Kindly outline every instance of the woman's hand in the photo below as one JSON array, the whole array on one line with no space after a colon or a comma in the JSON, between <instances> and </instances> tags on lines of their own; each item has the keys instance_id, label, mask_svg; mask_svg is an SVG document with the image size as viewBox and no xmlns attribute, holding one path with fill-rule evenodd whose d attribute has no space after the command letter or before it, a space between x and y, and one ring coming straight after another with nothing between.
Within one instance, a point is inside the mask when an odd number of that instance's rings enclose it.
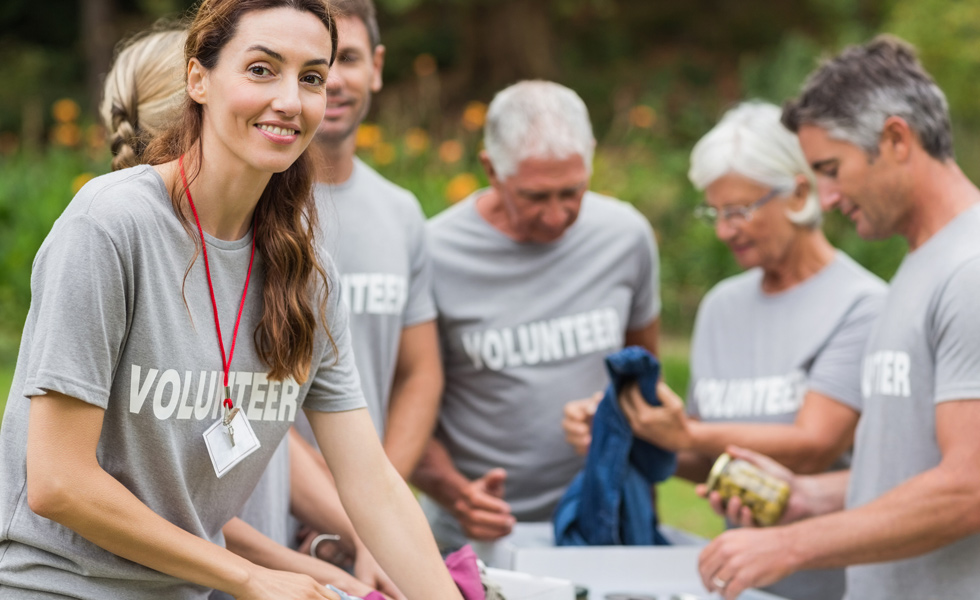
<instances>
[{"instance_id":1,"label":"woman's hand","mask_svg":"<svg viewBox=\"0 0 980 600\"><path fill-rule=\"evenodd\" d=\"M684 403L662 380L657 386L657 393L662 405L658 407L649 405L640 392L638 384L631 384L624 387L619 396L620 405L634 435L661 448L670 451L689 450L693 443L690 425L685 412Z\"/></svg>"},{"instance_id":2,"label":"woman's hand","mask_svg":"<svg viewBox=\"0 0 980 600\"><path fill-rule=\"evenodd\" d=\"M234 596L238 600L340 600L339 596L309 576L255 566L244 586L244 590Z\"/></svg>"},{"instance_id":3,"label":"woman's hand","mask_svg":"<svg viewBox=\"0 0 980 600\"><path fill-rule=\"evenodd\" d=\"M358 549L354 567L354 574L358 580L371 588L379 591L392 600L407 600L407 598L402 594L376 561L367 548L362 545Z\"/></svg>"},{"instance_id":4,"label":"woman's hand","mask_svg":"<svg viewBox=\"0 0 980 600\"><path fill-rule=\"evenodd\" d=\"M574 449L577 454L586 455L591 441L592 421L597 408L603 396L603 392L599 391L588 398L568 402L564 408L564 416L562 422L562 427L565 433L565 439Z\"/></svg>"}]
</instances>

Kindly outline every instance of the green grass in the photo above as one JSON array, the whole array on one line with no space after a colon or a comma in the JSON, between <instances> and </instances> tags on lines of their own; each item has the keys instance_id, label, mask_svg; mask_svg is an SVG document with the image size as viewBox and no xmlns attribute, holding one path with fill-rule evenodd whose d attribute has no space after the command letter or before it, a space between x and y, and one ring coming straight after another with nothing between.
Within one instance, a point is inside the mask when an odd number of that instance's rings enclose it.
<instances>
[{"instance_id":1,"label":"green grass","mask_svg":"<svg viewBox=\"0 0 980 600\"><path fill-rule=\"evenodd\" d=\"M724 521L709 508L705 500L696 495L693 484L685 480L674 477L658 487L658 510L662 522L669 525L710 539L725 530ZM660 355L664 379L671 388L683 398L689 381L689 366L690 340L685 337L663 335L660 344Z\"/></svg>"},{"instance_id":2,"label":"green grass","mask_svg":"<svg viewBox=\"0 0 980 600\"><path fill-rule=\"evenodd\" d=\"M4 409L9 393L10 387L12 383L14 369L13 365L0 365L0 420L1 422Z\"/></svg>"}]
</instances>

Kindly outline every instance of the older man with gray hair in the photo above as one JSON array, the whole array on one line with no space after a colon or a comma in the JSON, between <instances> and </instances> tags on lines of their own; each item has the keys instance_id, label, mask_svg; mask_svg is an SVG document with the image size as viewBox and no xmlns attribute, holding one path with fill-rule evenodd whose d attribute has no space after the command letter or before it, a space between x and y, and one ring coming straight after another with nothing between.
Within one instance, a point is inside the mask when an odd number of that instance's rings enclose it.
<instances>
[{"instance_id":1,"label":"older man with gray hair","mask_svg":"<svg viewBox=\"0 0 980 600\"><path fill-rule=\"evenodd\" d=\"M865 45L850 48L820 67L808 80L800 97L785 106L782 122L798 134L803 151L816 174L823 206L836 207L855 222L858 234L870 240L901 234L911 249L893 279L884 307L864 349L861 380L862 410L850 472L792 478L794 515L812 517L783 527L726 531L702 552L699 569L706 584L731 600L747 587L762 585L802 569L847 566L847 600L925 599L962 600L977 598L980 585L980 435L980 314L976 309L980 288L980 192L955 163L947 104L943 93L919 63L912 48L894 37L880 37Z\"/></svg>"},{"instance_id":2,"label":"older man with gray hair","mask_svg":"<svg viewBox=\"0 0 980 600\"><path fill-rule=\"evenodd\" d=\"M427 512L442 549L459 546L468 538L491 541L509 533L515 522L548 520L562 493L584 462L565 442L560 424L564 403L602 390L607 380L602 358L626 345L640 345L656 353L660 306L656 241L648 223L633 206L588 191L595 142L585 104L572 90L551 82L527 80L499 92L489 106L481 160L491 184L430 221L429 232L446 381L437 433L413 480L427 495Z\"/></svg>"}]
</instances>

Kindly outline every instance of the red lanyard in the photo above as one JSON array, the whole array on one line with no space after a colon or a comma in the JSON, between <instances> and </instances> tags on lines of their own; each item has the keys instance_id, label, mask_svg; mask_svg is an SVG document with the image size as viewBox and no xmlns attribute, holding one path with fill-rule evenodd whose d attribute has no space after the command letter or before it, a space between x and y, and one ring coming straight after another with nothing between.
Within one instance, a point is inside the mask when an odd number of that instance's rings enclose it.
<instances>
[{"instance_id":1,"label":"red lanyard","mask_svg":"<svg viewBox=\"0 0 980 600\"><path fill-rule=\"evenodd\" d=\"M219 320L218 311L210 272L205 239L196 208L191 197L183 165L183 154L179 160L180 172L186 195L194 215L198 230L201 238L202 250L213 310L219 345L222 357L225 397L223 404L226 409L230 411L234 406L229 385L229 372L240 322L243 311L251 274L255 248L255 242L254 219L250 260L239 309L228 355L226 360Z\"/></svg>"}]
</instances>

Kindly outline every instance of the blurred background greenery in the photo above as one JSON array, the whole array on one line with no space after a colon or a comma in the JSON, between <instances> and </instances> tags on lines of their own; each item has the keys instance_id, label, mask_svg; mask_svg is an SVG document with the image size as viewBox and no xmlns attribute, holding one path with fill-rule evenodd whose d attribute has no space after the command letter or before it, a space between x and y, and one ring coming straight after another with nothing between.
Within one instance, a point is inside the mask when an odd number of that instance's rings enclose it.
<instances>
[{"instance_id":1,"label":"blurred background greenery","mask_svg":"<svg viewBox=\"0 0 980 600\"><path fill-rule=\"evenodd\" d=\"M427 214L434 214L487 182L476 161L486 105L496 90L521 78L550 78L576 89L589 105L599 145L592 189L632 202L649 218L658 235L661 254L666 377L676 390L686 388L688 337L699 300L711 285L738 270L727 249L715 240L713 231L692 219L690 210L701 200L686 179L689 150L727 108L741 99L760 98L779 103L793 95L819 58L884 31L901 35L918 46L923 60L951 101L958 159L965 172L976 180L980 167L980 2L961 0L694 0L679 3L642 0L376 0L387 57L384 86L358 136L359 155L389 178L417 194ZM3 0L0 13L0 169L0 410L5 400L30 295L31 262L51 224L84 181L108 170L108 152L94 110L115 42L163 18L177 18L192 6L187 0ZM880 276L890 278L906 250L901 240L862 243L839 215L831 215L825 227L833 242ZM710 535L721 523L698 513L692 526L684 514L667 520ZM687 505L691 491L673 483L663 492L672 504Z\"/></svg>"}]
</instances>

